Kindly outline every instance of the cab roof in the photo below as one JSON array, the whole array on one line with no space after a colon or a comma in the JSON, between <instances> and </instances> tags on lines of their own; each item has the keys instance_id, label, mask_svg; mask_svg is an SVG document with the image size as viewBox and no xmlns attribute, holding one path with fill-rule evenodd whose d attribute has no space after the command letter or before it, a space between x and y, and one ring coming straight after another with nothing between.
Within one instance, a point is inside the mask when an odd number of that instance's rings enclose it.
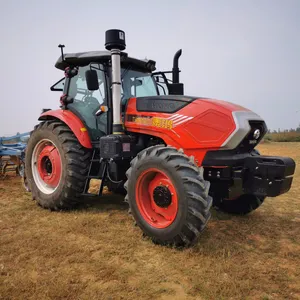
<instances>
[{"instance_id":1,"label":"cab roof","mask_svg":"<svg viewBox=\"0 0 300 300\"><path fill-rule=\"evenodd\" d=\"M63 70L67 67L71 65L76 66L85 66L91 63L103 63L111 61L111 52L107 51L88 51L90 52L68 53L64 54L64 61L62 60L62 56L60 56L55 64L55 67L61 70ZM130 66L134 69L141 71L152 72L157 69L155 67L156 62L152 60L142 60L130 57L125 52L121 52L121 64L124 69Z\"/></svg>"}]
</instances>

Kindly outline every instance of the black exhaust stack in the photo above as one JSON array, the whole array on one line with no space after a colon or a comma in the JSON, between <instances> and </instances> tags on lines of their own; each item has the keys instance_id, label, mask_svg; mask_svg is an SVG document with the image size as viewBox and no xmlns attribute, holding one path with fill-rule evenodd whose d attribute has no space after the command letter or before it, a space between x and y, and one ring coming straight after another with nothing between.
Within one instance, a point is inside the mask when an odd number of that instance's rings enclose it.
<instances>
[{"instance_id":1,"label":"black exhaust stack","mask_svg":"<svg viewBox=\"0 0 300 300\"><path fill-rule=\"evenodd\" d=\"M180 71L178 66L178 62L180 57L182 53L182 49L179 50L175 53L173 61L172 78L173 83L178 84L179 82L179 75Z\"/></svg>"},{"instance_id":2,"label":"black exhaust stack","mask_svg":"<svg viewBox=\"0 0 300 300\"><path fill-rule=\"evenodd\" d=\"M183 84L179 82L179 74L180 72L178 64L179 59L182 53L182 48L175 53L173 61L172 78L172 84L169 84L169 94L174 95L184 95L184 86Z\"/></svg>"}]
</instances>

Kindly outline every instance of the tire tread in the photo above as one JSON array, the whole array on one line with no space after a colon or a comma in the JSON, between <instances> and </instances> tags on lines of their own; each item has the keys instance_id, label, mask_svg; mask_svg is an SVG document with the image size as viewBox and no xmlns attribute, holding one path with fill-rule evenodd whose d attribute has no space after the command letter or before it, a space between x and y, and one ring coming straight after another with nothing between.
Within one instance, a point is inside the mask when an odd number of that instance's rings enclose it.
<instances>
[{"instance_id":1,"label":"tire tread","mask_svg":"<svg viewBox=\"0 0 300 300\"><path fill-rule=\"evenodd\" d=\"M204 180L203 175L203 171L194 164L192 159L176 148L162 145L156 145L142 150L131 162L131 166L126 173L127 180L124 185L125 188L128 192L128 186L137 165L138 164L147 157L147 159L151 159L153 157L160 157L167 163L170 170L177 173L182 183L188 204L188 210L186 219L180 233L176 235L170 240L163 240L154 236L150 236L154 243L164 245L173 245L176 247L189 247L195 243L211 217L210 209L212 205L212 199L208 193L210 183ZM129 204L129 208L132 212L131 201L135 200L130 198L127 193L125 200ZM139 225L138 219L136 220L138 225Z\"/></svg>"}]
</instances>

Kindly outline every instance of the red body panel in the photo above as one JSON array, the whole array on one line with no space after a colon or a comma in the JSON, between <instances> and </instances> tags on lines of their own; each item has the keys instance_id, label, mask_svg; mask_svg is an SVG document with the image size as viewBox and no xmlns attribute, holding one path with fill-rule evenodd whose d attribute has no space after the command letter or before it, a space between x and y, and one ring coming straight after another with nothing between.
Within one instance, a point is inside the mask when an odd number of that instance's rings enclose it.
<instances>
[{"instance_id":1,"label":"red body panel","mask_svg":"<svg viewBox=\"0 0 300 300\"><path fill-rule=\"evenodd\" d=\"M82 146L88 148L92 148L92 146L90 138L86 128L85 127L81 120L73 113L71 111L58 109L59 110L51 110L44 113L40 116L39 120L44 120L53 119L53 118L61 120L63 122L70 128L77 138Z\"/></svg>"},{"instance_id":2,"label":"red body panel","mask_svg":"<svg viewBox=\"0 0 300 300\"><path fill-rule=\"evenodd\" d=\"M200 165L205 155L208 150L218 150L229 136L235 130L236 126L232 114L233 111L248 111L243 107L227 102L219 100L203 99L198 99L190 103L175 113L139 112L136 109L136 98L131 98L127 106L125 124L126 130L155 136L163 139L166 144L178 148L182 148L187 155L194 156L197 164ZM145 124L128 119L128 115L144 118L155 117L163 119L162 126L157 122L153 124L149 122ZM165 122L171 122L173 123L165 126Z\"/></svg>"}]
</instances>

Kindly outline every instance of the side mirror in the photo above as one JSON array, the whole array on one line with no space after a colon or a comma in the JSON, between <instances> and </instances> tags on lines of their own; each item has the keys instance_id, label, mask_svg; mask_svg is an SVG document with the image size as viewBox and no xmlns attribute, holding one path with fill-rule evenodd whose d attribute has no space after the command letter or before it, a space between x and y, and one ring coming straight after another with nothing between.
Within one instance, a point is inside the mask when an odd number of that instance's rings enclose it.
<instances>
[{"instance_id":1,"label":"side mirror","mask_svg":"<svg viewBox=\"0 0 300 300\"><path fill-rule=\"evenodd\" d=\"M95 70L87 70L85 73L86 81L88 90L93 91L97 90L99 89L99 85L97 71Z\"/></svg>"}]
</instances>

